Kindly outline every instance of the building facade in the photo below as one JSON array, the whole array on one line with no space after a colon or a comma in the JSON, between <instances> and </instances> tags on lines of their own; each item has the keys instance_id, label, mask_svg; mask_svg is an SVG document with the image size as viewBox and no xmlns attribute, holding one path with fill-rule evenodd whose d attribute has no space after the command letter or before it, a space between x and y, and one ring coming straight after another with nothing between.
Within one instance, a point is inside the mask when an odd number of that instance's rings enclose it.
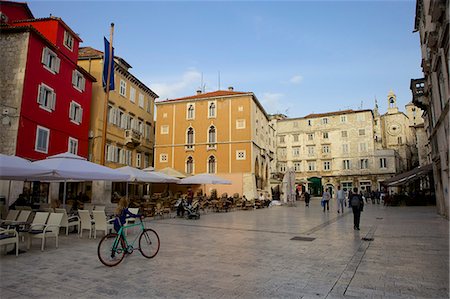
<instances>
[{"instance_id":1,"label":"building facade","mask_svg":"<svg viewBox=\"0 0 450 299\"><path fill-rule=\"evenodd\" d=\"M269 193L270 162L273 158L275 142L275 132L269 121L267 114L254 94L250 92L237 92L231 89L205 93L199 91L193 96L156 102L157 118L155 154L155 169L162 169L168 167L190 174L209 173L216 174L233 181L233 185L223 185L209 186L209 189L217 189L218 193L226 192L230 195L234 193L238 193L249 198L256 198L259 192Z\"/></svg>"},{"instance_id":2,"label":"building facade","mask_svg":"<svg viewBox=\"0 0 450 299\"><path fill-rule=\"evenodd\" d=\"M114 168L121 167L126 165L142 169L153 166L154 137L154 104L158 95L149 88L130 72L131 66L122 58L114 56L114 71L115 89L109 92L107 112L106 137L106 144L104 149L102 145L103 127L104 121L103 117L105 100L105 92L102 85L102 79L104 52L88 47L84 47L79 50L78 64L96 78L97 82L93 84L89 134L89 160L95 163L101 164L102 150L105 154L105 166ZM110 183L102 182L93 182L93 202L102 202L105 197L108 202L111 195Z\"/></svg>"},{"instance_id":3,"label":"building facade","mask_svg":"<svg viewBox=\"0 0 450 299\"><path fill-rule=\"evenodd\" d=\"M416 0L415 31L419 33L422 58L421 64L424 78L411 79L411 88L413 96L413 103L424 110L425 128L429 142L430 148L437 208L439 214L449 217L449 183L450 179L449 172L449 102L450 95L449 62L449 1L425 0Z\"/></svg>"}]
</instances>

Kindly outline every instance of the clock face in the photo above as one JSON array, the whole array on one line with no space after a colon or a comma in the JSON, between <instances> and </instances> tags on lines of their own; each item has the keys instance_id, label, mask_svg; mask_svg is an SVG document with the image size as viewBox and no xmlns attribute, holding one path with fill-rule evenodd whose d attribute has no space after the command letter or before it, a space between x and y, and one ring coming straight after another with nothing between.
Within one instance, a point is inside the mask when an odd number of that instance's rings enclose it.
<instances>
[{"instance_id":1,"label":"clock face","mask_svg":"<svg viewBox=\"0 0 450 299\"><path fill-rule=\"evenodd\" d=\"M401 133L401 126L397 123L393 123L389 125L388 132L391 135L397 135Z\"/></svg>"}]
</instances>

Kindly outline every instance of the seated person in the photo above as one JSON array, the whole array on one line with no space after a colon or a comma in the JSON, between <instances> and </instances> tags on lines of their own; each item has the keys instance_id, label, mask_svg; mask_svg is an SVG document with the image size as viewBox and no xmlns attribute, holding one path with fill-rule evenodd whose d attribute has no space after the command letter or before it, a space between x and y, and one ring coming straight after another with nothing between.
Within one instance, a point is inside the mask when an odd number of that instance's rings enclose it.
<instances>
[{"instance_id":1,"label":"seated person","mask_svg":"<svg viewBox=\"0 0 450 299\"><path fill-rule=\"evenodd\" d=\"M131 213L128 209L128 202L126 198L122 197L120 200L116 209L116 216L117 216L114 221L114 228L118 233L120 229L126 222L126 218L143 218L143 216L141 215Z\"/></svg>"}]
</instances>

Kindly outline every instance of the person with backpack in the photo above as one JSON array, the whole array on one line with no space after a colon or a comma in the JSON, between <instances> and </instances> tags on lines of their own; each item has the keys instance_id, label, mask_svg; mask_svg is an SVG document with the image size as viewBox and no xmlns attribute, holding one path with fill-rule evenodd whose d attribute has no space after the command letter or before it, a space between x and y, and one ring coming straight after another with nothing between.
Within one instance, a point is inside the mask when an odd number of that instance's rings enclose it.
<instances>
[{"instance_id":1,"label":"person with backpack","mask_svg":"<svg viewBox=\"0 0 450 299\"><path fill-rule=\"evenodd\" d=\"M363 209L364 202L362 196L358 193L358 189L359 188L355 187L351 196L350 200L350 204L352 208L354 217L354 230L360 230L360 218L361 212Z\"/></svg>"}]
</instances>

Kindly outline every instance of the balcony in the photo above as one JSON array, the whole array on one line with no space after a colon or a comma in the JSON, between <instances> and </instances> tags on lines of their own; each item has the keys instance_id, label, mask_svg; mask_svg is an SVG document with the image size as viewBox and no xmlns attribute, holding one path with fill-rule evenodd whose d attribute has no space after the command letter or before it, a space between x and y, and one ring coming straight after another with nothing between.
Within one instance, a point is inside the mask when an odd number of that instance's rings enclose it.
<instances>
[{"instance_id":1,"label":"balcony","mask_svg":"<svg viewBox=\"0 0 450 299\"><path fill-rule=\"evenodd\" d=\"M426 111L429 104L429 102L425 88L425 80L426 79L423 78L419 79L411 79L410 88L412 92L413 100L413 104Z\"/></svg>"},{"instance_id":2,"label":"balcony","mask_svg":"<svg viewBox=\"0 0 450 299\"><path fill-rule=\"evenodd\" d=\"M141 141L141 133L138 131L134 130L130 129L132 130L126 130L125 133L125 142L127 146L131 146L134 147L140 145Z\"/></svg>"}]
</instances>

